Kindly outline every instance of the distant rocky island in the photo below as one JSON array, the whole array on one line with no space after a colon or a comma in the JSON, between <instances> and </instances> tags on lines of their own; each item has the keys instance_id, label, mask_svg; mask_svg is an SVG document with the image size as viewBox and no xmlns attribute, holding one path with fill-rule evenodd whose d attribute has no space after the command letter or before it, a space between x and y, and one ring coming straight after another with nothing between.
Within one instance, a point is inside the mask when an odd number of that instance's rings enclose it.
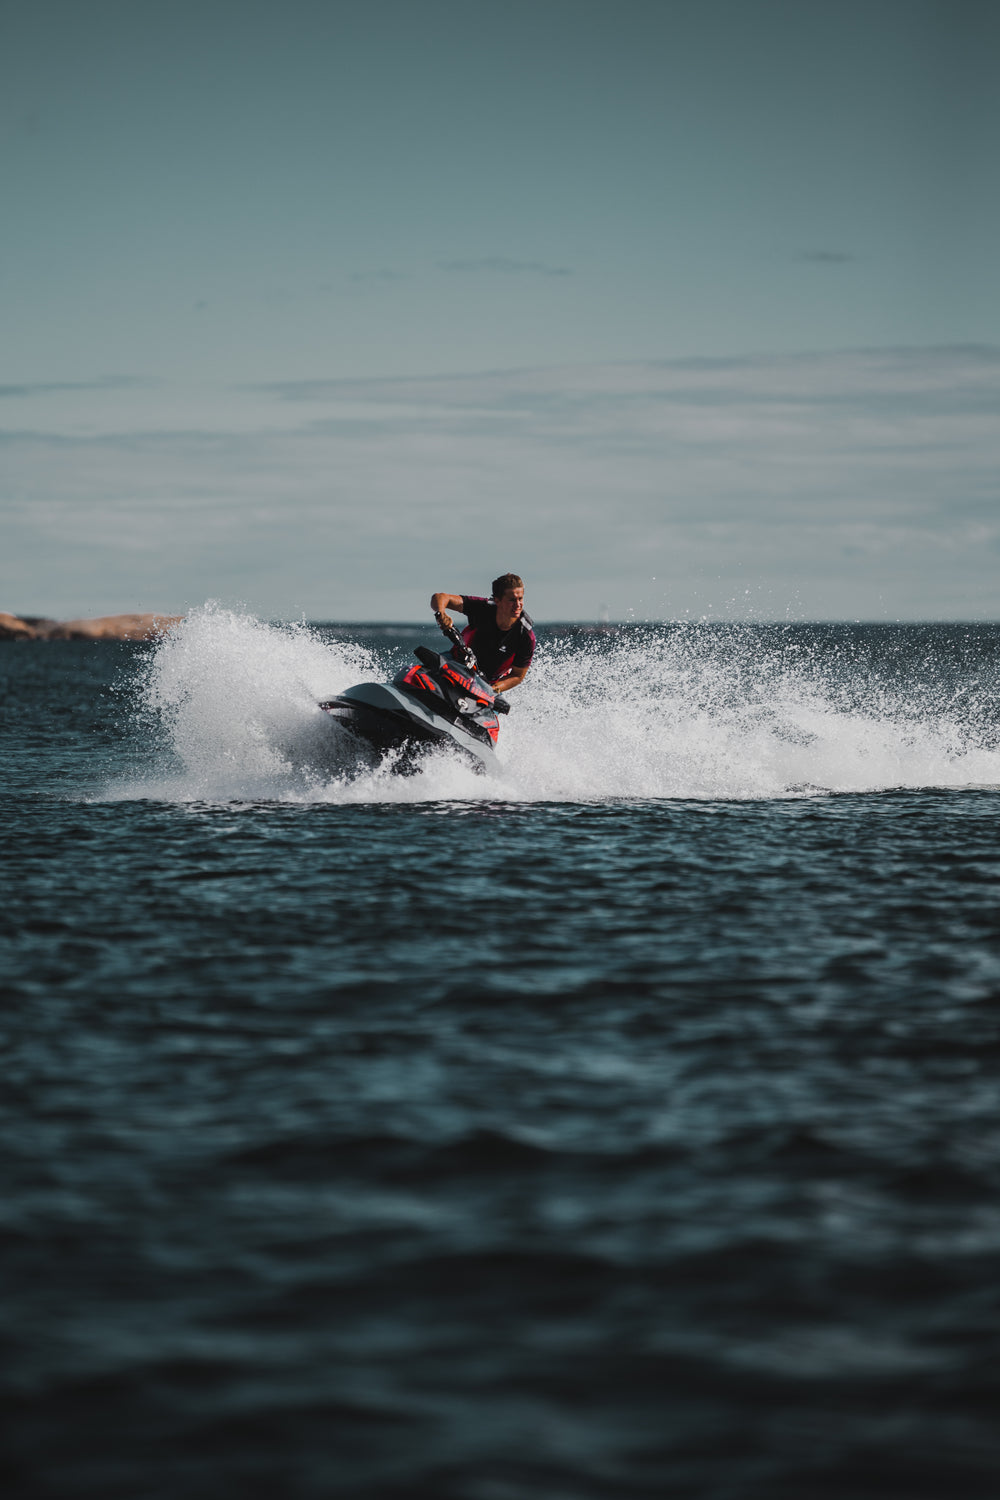
<instances>
[{"instance_id":1,"label":"distant rocky island","mask_svg":"<svg viewBox=\"0 0 1000 1500\"><path fill-rule=\"evenodd\" d=\"M147 640L159 635L180 620L183 616L149 613L119 615L89 619L58 621L42 617L24 616L0 612L0 640L28 641L33 640Z\"/></svg>"}]
</instances>

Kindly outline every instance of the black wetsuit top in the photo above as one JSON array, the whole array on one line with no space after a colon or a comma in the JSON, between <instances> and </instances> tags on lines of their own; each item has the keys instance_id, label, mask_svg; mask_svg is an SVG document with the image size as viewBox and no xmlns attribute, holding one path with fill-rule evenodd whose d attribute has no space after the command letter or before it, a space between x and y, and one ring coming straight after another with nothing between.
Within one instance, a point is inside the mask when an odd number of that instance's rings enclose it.
<instances>
[{"instance_id":1,"label":"black wetsuit top","mask_svg":"<svg viewBox=\"0 0 1000 1500\"><path fill-rule=\"evenodd\" d=\"M497 605L491 600L475 596L462 596L461 610L468 618L469 624L462 632L463 641L475 652L480 673L491 683L498 681L514 667L524 667L530 664L535 650L536 638L529 617L523 613L508 630L501 632L497 625Z\"/></svg>"}]
</instances>

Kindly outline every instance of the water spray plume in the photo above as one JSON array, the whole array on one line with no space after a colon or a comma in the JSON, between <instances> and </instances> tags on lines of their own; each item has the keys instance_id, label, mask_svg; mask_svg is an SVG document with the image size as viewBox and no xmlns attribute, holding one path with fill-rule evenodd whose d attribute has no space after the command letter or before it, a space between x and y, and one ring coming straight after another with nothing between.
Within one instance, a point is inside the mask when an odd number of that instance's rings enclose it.
<instances>
[{"instance_id":1,"label":"water spray plume","mask_svg":"<svg viewBox=\"0 0 1000 1500\"><path fill-rule=\"evenodd\" d=\"M1000 698L996 662L958 644L947 658L915 632L868 634L846 627L662 626L544 639L528 679L511 697L512 712L502 725L497 772L482 777L440 755L413 776L395 775L392 763L363 765L316 704L361 680L384 680L399 663L398 656L331 639L303 625L277 626L210 604L192 613L153 649L140 685L141 713L155 747L140 795L183 801L270 800L331 803L502 800L526 802L667 799L749 800L887 789L1000 785L1000 749L994 728Z\"/></svg>"}]
</instances>

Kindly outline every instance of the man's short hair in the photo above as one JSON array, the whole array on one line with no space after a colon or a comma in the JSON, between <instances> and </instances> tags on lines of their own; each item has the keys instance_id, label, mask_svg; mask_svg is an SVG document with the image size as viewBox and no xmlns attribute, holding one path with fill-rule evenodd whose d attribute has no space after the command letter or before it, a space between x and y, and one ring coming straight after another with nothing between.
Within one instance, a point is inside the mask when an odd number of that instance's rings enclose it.
<instances>
[{"instance_id":1,"label":"man's short hair","mask_svg":"<svg viewBox=\"0 0 1000 1500\"><path fill-rule=\"evenodd\" d=\"M516 588L524 588L523 581L517 574L507 573L493 580L491 587L493 601L498 602L508 590Z\"/></svg>"}]
</instances>

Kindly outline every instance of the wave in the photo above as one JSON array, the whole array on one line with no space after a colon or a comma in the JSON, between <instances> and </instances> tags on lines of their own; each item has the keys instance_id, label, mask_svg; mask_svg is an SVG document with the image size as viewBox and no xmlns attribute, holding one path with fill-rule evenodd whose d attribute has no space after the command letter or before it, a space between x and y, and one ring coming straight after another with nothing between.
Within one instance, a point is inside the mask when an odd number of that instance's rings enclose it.
<instances>
[{"instance_id":1,"label":"wave","mask_svg":"<svg viewBox=\"0 0 1000 1500\"><path fill-rule=\"evenodd\" d=\"M210 603L192 612L157 643L135 683L137 727L148 762L139 777L110 789L110 796L210 802L259 801L342 803L454 801L574 802L659 799L745 800L906 788L1000 786L998 660L990 627L910 627L764 627L744 624L630 627L614 632L544 631L536 661L502 726L497 769L483 778L442 753L412 776L396 775L392 763L362 764L317 703L356 682L388 678L404 658L408 632L398 632L399 645L358 643L305 624L277 625Z\"/></svg>"}]
</instances>

